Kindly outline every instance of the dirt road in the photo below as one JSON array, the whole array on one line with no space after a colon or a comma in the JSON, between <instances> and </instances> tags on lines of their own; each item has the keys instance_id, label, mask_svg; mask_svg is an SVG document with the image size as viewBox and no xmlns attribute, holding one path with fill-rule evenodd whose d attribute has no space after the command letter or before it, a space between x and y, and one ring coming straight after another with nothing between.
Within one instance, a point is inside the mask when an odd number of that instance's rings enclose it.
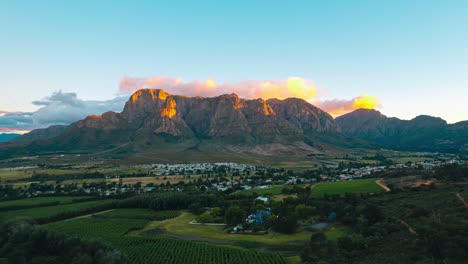
<instances>
[{"instance_id":1,"label":"dirt road","mask_svg":"<svg viewBox=\"0 0 468 264\"><path fill-rule=\"evenodd\" d=\"M375 181L375 183L379 185L381 187L387 192L390 192L391 190L390 188L383 183L383 178L381 178Z\"/></svg>"}]
</instances>

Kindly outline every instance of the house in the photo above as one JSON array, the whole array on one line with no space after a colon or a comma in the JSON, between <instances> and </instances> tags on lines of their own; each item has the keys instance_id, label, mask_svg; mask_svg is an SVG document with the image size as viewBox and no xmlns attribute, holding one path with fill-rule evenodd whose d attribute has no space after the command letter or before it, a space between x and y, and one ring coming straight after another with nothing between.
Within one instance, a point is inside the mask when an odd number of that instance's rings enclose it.
<instances>
[{"instance_id":1,"label":"house","mask_svg":"<svg viewBox=\"0 0 468 264\"><path fill-rule=\"evenodd\" d=\"M251 224L258 224L260 225L265 223L268 219L268 218L271 214L272 213L268 210L256 210L258 211L254 214L252 214L247 217L246 222L250 223Z\"/></svg>"},{"instance_id":2,"label":"house","mask_svg":"<svg viewBox=\"0 0 468 264\"><path fill-rule=\"evenodd\" d=\"M256 200L259 200L266 203L269 201L269 198L265 196L262 195L262 196L257 197Z\"/></svg>"},{"instance_id":3,"label":"house","mask_svg":"<svg viewBox=\"0 0 468 264\"><path fill-rule=\"evenodd\" d=\"M233 229L234 232L238 232L243 230L243 227L240 223L239 225L235 226Z\"/></svg>"}]
</instances>

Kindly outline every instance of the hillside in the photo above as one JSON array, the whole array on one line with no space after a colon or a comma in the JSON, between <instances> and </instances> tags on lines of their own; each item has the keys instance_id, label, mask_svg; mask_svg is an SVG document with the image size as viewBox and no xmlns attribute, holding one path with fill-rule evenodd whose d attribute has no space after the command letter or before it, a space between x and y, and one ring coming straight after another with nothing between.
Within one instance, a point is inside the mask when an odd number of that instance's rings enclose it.
<instances>
[{"instance_id":1,"label":"hillside","mask_svg":"<svg viewBox=\"0 0 468 264\"><path fill-rule=\"evenodd\" d=\"M335 119L343 134L349 137L362 139L376 143L381 146L392 149L426 151L457 152L466 152L468 149L468 122L465 121L453 124L449 124L441 118L424 115L418 116L410 120L401 120L397 118L389 118L375 110L359 109Z\"/></svg>"}]
</instances>

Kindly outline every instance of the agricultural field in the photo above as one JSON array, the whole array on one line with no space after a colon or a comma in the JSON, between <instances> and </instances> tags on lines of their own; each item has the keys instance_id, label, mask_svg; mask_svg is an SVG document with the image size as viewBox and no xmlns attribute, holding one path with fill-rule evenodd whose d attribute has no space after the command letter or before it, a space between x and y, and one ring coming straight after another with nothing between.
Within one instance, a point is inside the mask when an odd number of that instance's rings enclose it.
<instances>
[{"instance_id":1,"label":"agricultural field","mask_svg":"<svg viewBox=\"0 0 468 264\"><path fill-rule=\"evenodd\" d=\"M27 209L23 209L10 211L6 211L0 212L0 220L24 217L38 220L53 217L61 214L78 212L88 210L100 206L105 206L110 205L117 200L108 199L110 200L102 200L83 202L67 204L52 206L36 207Z\"/></svg>"},{"instance_id":2,"label":"agricultural field","mask_svg":"<svg viewBox=\"0 0 468 264\"><path fill-rule=\"evenodd\" d=\"M174 218L180 215L180 211L156 211L148 209L136 208L126 208L124 209L117 209L113 210L103 213L92 215L95 217L111 219L142 219L152 221L157 221L169 219Z\"/></svg>"},{"instance_id":3,"label":"agricultural field","mask_svg":"<svg viewBox=\"0 0 468 264\"><path fill-rule=\"evenodd\" d=\"M325 194L334 194L343 195L346 193L373 193L382 192L384 189L374 182L378 179L370 178L372 179L364 179L347 181L319 183L312 188L312 195L318 197L322 196Z\"/></svg>"},{"instance_id":4,"label":"agricultural field","mask_svg":"<svg viewBox=\"0 0 468 264\"><path fill-rule=\"evenodd\" d=\"M188 241L163 237L151 237L138 235L137 230L142 229L147 225L149 221L140 217L147 215L146 211L139 214L134 215L134 219L109 218L103 219L96 217L88 217L58 222L47 225L48 229L60 232L81 238L101 240L110 244L120 250L128 257L129 263L273 263L286 263L286 259L275 253L261 252L230 246ZM115 215L117 216L128 215L129 211L123 211L120 209L115 209L112 214L108 213L108 216Z\"/></svg>"},{"instance_id":5,"label":"agricultural field","mask_svg":"<svg viewBox=\"0 0 468 264\"><path fill-rule=\"evenodd\" d=\"M31 177L32 173L32 171L24 170L9 170L4 169L0 170L0 181L18 180L27 178Z\"/></svg>"},{"instance_id":6,"label":"agricultural field","mask_svg":"<svg viewBox=\"0 0 468 264\"><path fill-rule=\"evenodd\" d=\"M52 197L39 197L22 199L9 201L4 201L0 202L0 211L11 207L39 207L44 205L57 204L66 204L76 202L90 198L90 196L56 196Z\"/></svg>"}]
</instances>

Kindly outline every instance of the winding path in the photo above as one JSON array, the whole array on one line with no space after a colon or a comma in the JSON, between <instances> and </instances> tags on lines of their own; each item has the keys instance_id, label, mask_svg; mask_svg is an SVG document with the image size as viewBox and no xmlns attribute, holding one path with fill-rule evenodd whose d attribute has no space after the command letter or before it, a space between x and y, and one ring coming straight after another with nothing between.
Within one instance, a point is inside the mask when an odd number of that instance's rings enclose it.
<instances>
[{"instance_id":1,"label":"winding path","mask_svg":"<svg viewBox=\"0 0 468 264\"><path fill-rule=\"evenodd\" d=\"M383 180L385 179L381 178L375 181L375 183L379 185L381 187L387 192L390 192L391 190L388 186L383 183Z\"/></svg>"},{"instance_id":2,"label":"winding path","mask_svg":"<svg viewBox=\"0 0 468 264\"><path fill-rule=\"evenodd\" d=\"M400 219L400 222L407 227L409 232L415 235L417 235L417 233L414 229L413 227L412 227L406 222Z\"/></svg>"},{"instance_id":3,"label":"winding path","mask_svg":"<svg viewBox=\"0 0 468 264\"><path fill-rule=\"evenodd\" d=\"M459 193L456 193L456 195L460 201L464 204L465 208L468 208L468 204L465 200L463 196Z\"/></svg>"}]
</instances>

